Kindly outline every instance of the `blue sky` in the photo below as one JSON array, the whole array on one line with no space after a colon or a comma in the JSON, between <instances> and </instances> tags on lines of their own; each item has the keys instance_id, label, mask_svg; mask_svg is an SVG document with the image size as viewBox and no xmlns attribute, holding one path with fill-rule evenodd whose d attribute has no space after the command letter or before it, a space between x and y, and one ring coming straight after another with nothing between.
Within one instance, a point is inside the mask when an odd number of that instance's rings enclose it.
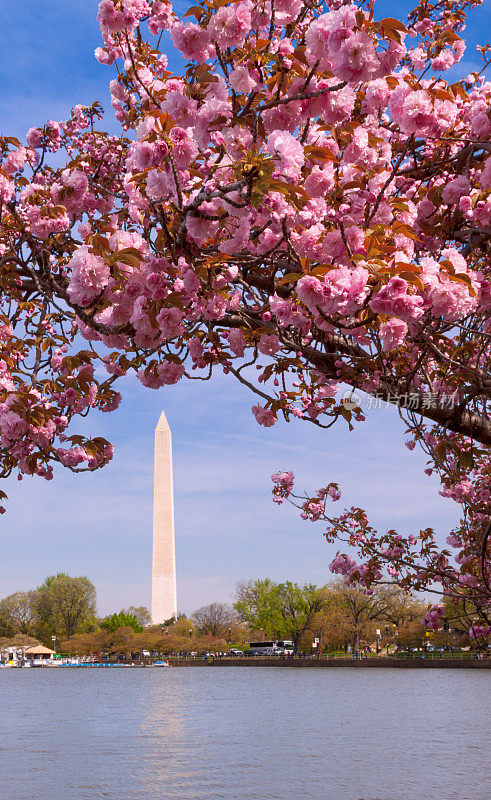
<instances>
[{"instance_id":1,"label":"blue sky","mask_svg":"<svg viewBox=\"0 0 491 800\"><path fill-rule=\"evenodd\" d=\"M333 431L320 431L305 423L278 424L269 430L256 425L251 413L252 397L232 379L218 374L212 383L186 382L157 391L143 389L133 377L121 386L125 398L117 413L94 415L82 423L84 430L110 439L117 446L114 461L96 474L75 476L59 468L52 482L30 479L5 481L9 498L7 514L0 518L1 596L39 584L47 574L59 571L91 577L97 588L101 614L132 604L149 606L152 532L153 432L163 407L173 432L175 479L176 536L179 609L188 612L213 600L230 601L237 580L260 577L322 583L329 579L328 564L337 548L324 542L321 525L302 522L289 506L276 507L271 500L271 473L282 467L295 470L299 488L311 489L336 479L344 490L336 511L346 504L367 507L371 521L382 529L395 527L404 532L432 525L443 535L457 520L457 506L438 496L438 484L424 475L425 459L418 451L409 452L403 443L403 425L393 410L374 411L351 434L341 424ZM0 30L0 65L1 133L22 138L29 127L50 119L66 119L72 106L100 100L106 109L105 129L116 130L106 90L114 72L96 62L92 51L101 44L94 0L0 0L3 17L17 22ZM491 13L487 3L473 15L463 75L480 62L473 52L480 31L488 29ZM402 15L411 7L409 3L384 0L376 5L376 17ZM176 70L180 61L171 55L171 63ZM193 4L182 1L180 9Z\"/></svg>"}]
</instances>

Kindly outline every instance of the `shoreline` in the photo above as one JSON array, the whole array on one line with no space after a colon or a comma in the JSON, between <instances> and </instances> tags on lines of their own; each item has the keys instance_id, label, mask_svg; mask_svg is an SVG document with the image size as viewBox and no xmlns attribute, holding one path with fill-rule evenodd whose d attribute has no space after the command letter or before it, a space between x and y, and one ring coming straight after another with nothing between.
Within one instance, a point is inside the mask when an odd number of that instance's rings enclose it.
<instances>
[{"instance_id":1,"label":"shoreline","mask_svg":"<svg viewBox=\"0 0 491 800\"><path fill-rule=\"evenodd\" d=\"M246 667L309 668L313 669L350 667L363 669L368 668L441 668L446 669L451 668L491 669L491 658L481 659L448 659L444 660L427 658L421 659L374 658L356 659L351 658L313 659L302 658L292 659L266 658L257 658L200 659L168 658L169 665L175 667Z\"/></svg>"},{"instance_id":2,"label":"shoreline","mask_svg":"<svg viewBox=\"0 0 491 800\"><path fill-rule=\"evenodd\" d=\"M287 659L271 658L211 658L204 660L200 658L188 658L170 657L165 659L166 664L159 663L155 665L151 660L129 663L107 662L101 663L61 664L55 667L46 665L33 665L31 669L40 670L68 670L81 669L85 670L102 669L134 669L172 667L196 668L223 667L265 668L290 668L315 669L344 668L367 669L375 668L418 669L491 669L491 658L479 659L472 658L443 660L426 658L422 659L372 658L357 659L340 657L317 660L306 658ZM24 669L20 666L14 666L13 669Z\"/></svg>"}]
</instances>

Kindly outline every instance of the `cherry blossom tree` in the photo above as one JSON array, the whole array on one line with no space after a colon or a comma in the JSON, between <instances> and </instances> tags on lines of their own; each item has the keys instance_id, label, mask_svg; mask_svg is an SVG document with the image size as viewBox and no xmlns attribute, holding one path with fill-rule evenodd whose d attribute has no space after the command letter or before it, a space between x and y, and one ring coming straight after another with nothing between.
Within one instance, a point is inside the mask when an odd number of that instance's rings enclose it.
<instances>
[{"instance_id":1,"label":"cherry blossom tree","mask_svg":"<svg viewBox=\"0 0 491 800\"><path fill-rule=\"evenodd\" d=\"M2 311L0 322L0 474L37 474L50 480L55 461L74 471L103 467L113 455L110 442L74 433L77 416L118 408L120 378L134 370L143 385L155 389L186 378L208 380L217 369L235 377L258 397L252 410L258 423L267 427L294 417L324 428L363 421L361 395L392 405L408 424L408 446L422 445L443 482L442 492L463 505L462 525L451 537L460 561L451 569L431 532L401 540L377 536L357 509L330 523L329 537L345 534L365 560L367 587L388 561L395 581L421 588L440 580L445 591L469 591L485 618L489 602L490 421L489 410L491 172L491 84L483 77L491 49L482 46L483 68L459 80L444 78L463 56L466 14L481 0L422 0L405 21L377 18L373 2L336 0L201 0L180 19L166 0L101 0L97 17L104 38L96 59L116 69L109 88L121 136L99 132L100 106L75 107L69 120L29 129L25 144L11 137L0 139L0 240ZM186 62L180 75L171 74L165 51L174 46ZM290 478L277 480L277 500L289 494ZM412 558L428 570L414 570L402 562ZM304 512L312 519L312 497Z\"/></svg>"},{"instance_id":2,"label":"cherry blossom tree","mask_svg":"<svg viewBox=\"0 0 491 800\"><path fill-rule=\"evenodd\" d=\"M281 504L286 500L300 510L302 519L327 523L323 534L328 542L344 542L357 552L358 560L346 553L338 552L329 567L332 573L343 576L346 585L361 586L366 594L372 595L377 586L396 586L410 593L414 590L443 595L443 601L430 606L422 621L431 630L439 630L449 621L454 625L456 620L467 625L470 636L478 647L484 647L491 632L488 543L491 530L489 521L484 529L480 523L481 507L464 503L464 516L458 528L450 533L446 541L451 549L439 546L433 530L428 528L405 537L393 529L381 534L372 527L363 508L350 507L337 516L329 514L326 508L327 502L340 500L341 495L337 484L331 483L311 496L294 494L294 476L291 471L272 475L274 501Z\"/></svg>"}]
</instances>

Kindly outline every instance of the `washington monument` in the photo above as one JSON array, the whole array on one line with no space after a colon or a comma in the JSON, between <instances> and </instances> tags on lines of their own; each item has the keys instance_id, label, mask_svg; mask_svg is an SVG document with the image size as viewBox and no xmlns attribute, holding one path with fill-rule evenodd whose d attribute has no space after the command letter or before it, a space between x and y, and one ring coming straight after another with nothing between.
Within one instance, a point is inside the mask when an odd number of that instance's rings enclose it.
<instances>
[{"instance_id":1,"label":"washington monument","mask_svg":"<svg viewBox=\"0 0 491 800\"><path fill-rule=\"evenodd\" d=\"M172 617L177 617L174 517L172 453L171 432L165 415L162 410L155 432L154 481L153 538L152 593L151 615L153 624L159 624Z\"/></svg>"}]
</instances>

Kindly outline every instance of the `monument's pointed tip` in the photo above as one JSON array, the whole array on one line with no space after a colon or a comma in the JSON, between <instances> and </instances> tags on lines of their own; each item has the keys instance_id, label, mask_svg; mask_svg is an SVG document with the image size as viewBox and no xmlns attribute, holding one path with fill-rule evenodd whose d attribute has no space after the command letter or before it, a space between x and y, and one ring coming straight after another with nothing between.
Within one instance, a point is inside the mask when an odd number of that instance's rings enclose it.
<instances>
[{"instance_id":1,"label":"monument's pointed tip","mask_svg":"<svg viewBox=\"0 0 491 800\"><path fill-rule=\"evenodd\" d=\"M156 428L156 430L170 430L170 428L165 414L163 410L162 411L158 421Z\"/></svg>"}]
</instances>

